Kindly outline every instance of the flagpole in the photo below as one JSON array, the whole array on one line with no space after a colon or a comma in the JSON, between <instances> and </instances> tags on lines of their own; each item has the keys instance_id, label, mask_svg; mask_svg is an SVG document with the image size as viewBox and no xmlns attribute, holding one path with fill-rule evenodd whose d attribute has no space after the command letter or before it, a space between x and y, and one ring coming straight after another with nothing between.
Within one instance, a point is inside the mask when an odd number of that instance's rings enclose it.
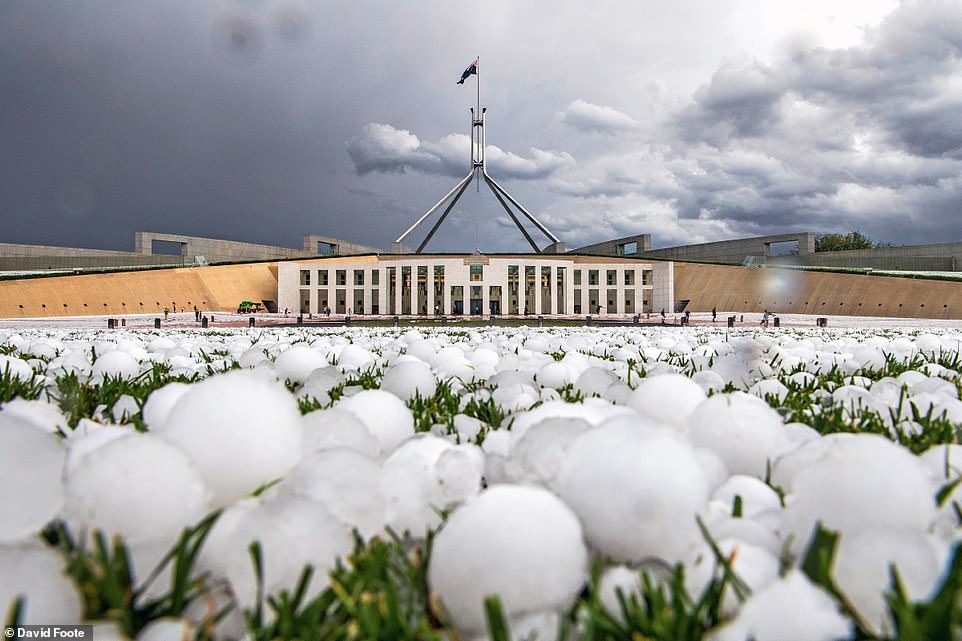
<instances>
[{"instance_id":1,"label":"flagpole","mask_svg":"<svg viewBox=\"0 0 962 641\"><path fill-rule=\"evenodd\" d=\"M477 117L481 119L480 96L480 57L478 56L476 60L477 91ZM484 154L484 149L479 147L479 161L483 162ZM480 177L478 177L476 187L477 193L480 193ZM479 131L479 144L481 144L481 136Z\"/></svg>"}]
</instances>

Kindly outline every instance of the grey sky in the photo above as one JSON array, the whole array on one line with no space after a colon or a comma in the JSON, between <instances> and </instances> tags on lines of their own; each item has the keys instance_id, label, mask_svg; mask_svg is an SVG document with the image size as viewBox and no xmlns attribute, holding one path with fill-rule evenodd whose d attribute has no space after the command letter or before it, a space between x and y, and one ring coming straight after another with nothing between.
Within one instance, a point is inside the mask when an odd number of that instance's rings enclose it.
<instances>
[{"instance_id":1,"label":"grey sky","mask_svg":"<svg viewBox=\"0 0 962 641\"><path fill-rule=\"evenodd\" d=\"M481 55L482 101L488 109L489 172L571 246L617 236L650 231L656 246L793 230L859 231L893 243L961 241L962 194L962 5L959 1L825 0L767 3L756 0L545 2L488 1L480 13L464 2L308 2L301 0L156 0L138 3L101 0L5 0L0 9L0 241L129 248L135 230L167 231L297 246L303 233L317 232L384 247L467 172L469 108L474 102L475 78L455 84L468 62ZM491 194L472 189L430 248L504 250L525 248Z\"/></svg>"}]
</instances>

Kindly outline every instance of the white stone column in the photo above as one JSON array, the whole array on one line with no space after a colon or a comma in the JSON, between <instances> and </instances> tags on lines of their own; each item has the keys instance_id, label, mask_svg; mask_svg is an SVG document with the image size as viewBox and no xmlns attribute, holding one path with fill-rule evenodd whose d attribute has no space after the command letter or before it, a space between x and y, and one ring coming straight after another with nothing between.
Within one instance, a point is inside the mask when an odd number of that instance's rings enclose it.
<instances>
[{"instance_id":1,"label":"white stone column","mask_svg":"<svg viewBox=\"0 0 962 641\"><path fill-rule=\"evenodd\" d=\"M616 296L615 303L616 301L616 314L625 314L625 294L624 273L625 271L623 267L617 267L615 280Z\"/></svg>"},{"instance_id":2,"label":"white stone column","mask_svg":"<svg viewBox=\"0 0 962 641\"><path fill-rule=\"evenodd\" d=\"M427 265L426 292L427 315L435 315L435 296L434 292L435 288L434 279L434 274L435 264L432 262Z\"/></svg>"},{"instance_id":3,"label":"white stone column","mask_svg":"<svg viewBox=\"0 0 962 641\"><path fill-rule=\"evenodd\" d=\"M534 292L535 296L534 301L534 309L532 311L535 316L542 314L542 288L541 265L536 263L535 267Z\"/></svg>"},{"instance_id":4,"label":"white stone column","mask_svg":"<svg viewBox=\"0 0 962 641\"><path fill-rule=\"evenodd\" d=\"M396 278L396 282L394 302L394 315L401 315L403 309L402 305L403 297L402 298L403 290L403 268L401 264L397 263L395 272Z\"/></svg>"}]
</instances>

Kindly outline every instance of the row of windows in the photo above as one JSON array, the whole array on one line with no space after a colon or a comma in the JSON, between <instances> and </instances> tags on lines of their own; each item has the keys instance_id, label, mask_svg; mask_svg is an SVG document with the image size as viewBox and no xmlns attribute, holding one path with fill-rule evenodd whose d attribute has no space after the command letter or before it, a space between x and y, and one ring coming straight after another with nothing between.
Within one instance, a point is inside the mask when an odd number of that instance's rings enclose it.
<instances>
[{"instance_id":1,"label":"row of windows","mask_svg":"<svg viewBox=\"0 0 962 641\"><path fill-rule=\"evenodd\" d=\"M353 286L361 286L365 285L365 270L361 269L348 270L344 269L331 270L323 269L317 271L318 286L329 286L329 272L334 271L335 286L347 286L348 271L353 271ZM583 285L583 272L587 270L587 286L599 286L600 269L574 269L574 286ZM484 265L470 265L469 277L472 282L483 282ZM624 269L623 285L632 286L636 284L635 269ZM617 270L609 269L605 271L607 286L618 286ZM508 282L517 282L520 275L519 265L508 266ZM300 286L311 286L311 270L300 270ZM525 279L532 282L535 278L536 270L535 266L525 266ZM650 270L642 270L642 285L652 285L652 280ZM371 270L371 286L379 286L379 270ZM419 280L426 280L427 266L418 266ZM557 267L558 283L564 282L565 267ZM443 280L444 270L443 266L435 266L435 276ZM542 280L550 279L550 267L542 267ZM402 267L402 272L406 276L410 275L411 267ZM388 272L393 272L396 268L388 268Z\"/></svg>"}]
</instances>

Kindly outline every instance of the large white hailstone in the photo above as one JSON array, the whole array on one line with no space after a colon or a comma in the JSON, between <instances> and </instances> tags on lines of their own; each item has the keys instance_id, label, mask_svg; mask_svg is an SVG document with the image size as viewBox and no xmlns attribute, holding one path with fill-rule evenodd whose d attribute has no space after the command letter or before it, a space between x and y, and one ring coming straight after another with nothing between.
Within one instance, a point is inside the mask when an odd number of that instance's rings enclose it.
<instances>
[{"instance_id":1,"label":"large white hailstone","mask_svg":"<svg viewBox=\"0 0 962 641\"><path fill-rule=\"evenodd\" d=\"M527 430L514 444L504 468L505 476L508 482L540 485L553 490L555 480L568 447L581 433L591 426L581 418L562 418L556 417L544 419Z\"/></svg>"},{"instance_id":2,"label":"large white hailstone","mask_svg":"<svg viewBox=\"0 0 962 641\"><path fill-rule=\"evenodd\" d=\"M579 418L594 426L610 418L621 415L629 415L637 419L637 414L631 410L624 407L614 406L600 399L587 399L582 403L570 403L559 400L548 401L529 411L518 414L511 422L511 431L515 440L519 439L529 428L547 418ZM498 390L493 393L496 399Z\"/></svg>"},{"instance_id":3,"label":"large white hailstone","mask_svg":"<svg viewBox=\"0 0 962 641\"><path fill-rule=\"evenodd\" d=\"M29 381L33 379L34 375L34 371L27 362L18 358L2 354L0 354L0 376L5 374L11 378L23 381Z\"/></svg>"},{"instance_id":4,"label":"large white hailstone","mask_svg":"<svg viewBox=\"0 0 962 641\"><path fill-rule=\"evenodd\" d=\"M492 594L499 597L507 617L513 618L545 610L561 611L569 607L581 589L587 577L587 556L578 519L562 501L546 490L525 486L501 485L489 489L454 511L434 540L429 570L429 582L432 590L437 593L456 627L467 635L481 633L485 630L484 600Z\"/></svg>"},{"instance_id":5,"label":"large white hailstone","mask_svg":"<svg viewBox=\"0 0 962 641\"><path fill-rule=\"evenodd\" d=\"M617 560L635 561L654 556L670 562L678 560L688 548L700 539L695 516L706 505L709 493L708 480L691 445L682 437L666 429L638 430L619 422L585 431L569 446L557 480L559 494L581 519L589 542L600 551Z\"/></svg>"},{"instance_id":6,"label":"large white hailstone","mask_svg":"<svg viewBox=\"0 0 962 641\"><path fill-rule=\"evenodd\" d=\"M720 456L731 473L752 475L761 478L765 477L769 463L793 447L785 436L781 416L761 399L741 392L729 394L717 394L702 402L688 417L689 435L694 445L711 449Z\"/></svg>"},{"instance_id":7,"label":"large white hailstone","mask_svg":"<svg viewBox=\"0 0 962 641\"><path fill-rule=\"evenodd\" d=\"M484 423L478 419L464 414L456 414L453 419L453 425L459 436L462 442L474 440L484 427Z\"/></svg>"},{"instance_id":8,"label":"large white hailstone","mask_svg":"<svg viewBox=\"0 0 962 641\"><path fill-rule=\"evenodd\" d=\"M747 587L750 592L758 591L777 579L779 575L780 563L778 557L768 549L734 539L720 539L716 544L723 557L729 561L732 571ZM689 562L685 564L685 587L692 599L698 600L718 571L718 561L714 551L707 543L700 547ZM724 616L731 617L738 611L740 600L733 587L728 585L722 595L721 610Z\"/></svg>"},{"instance_id":9,"label":"large white hailstone","mask_svg":"<svg viewBox=\"0 0 962 641\"><path fill-rule=\"evenodd\" d=\"M275 360L274 367L278 377L282 381L287 380L297 383L304 383L309 377L313 371L319 368L329 367L329 362L323 353L309 346L302 344L298 344L290 347L279 354Z\"/></svg>"},{"instance_id":10,"label":"large white hailstone","mask_svg":"<svg viewBox=\"0 0 962 641\"><path fill-rule=\"evenodd\" d=\"M940 485L950 480L962 476L962 445L955 443L934 445L920 455L920 460L936 481Z\"/></svg>"},{"instance_id":11,"label":"large white hailstone","mask_svg":"<svg viewBox=\"0 0 962 641\"><path fill-rule=\"evenodd\" d=\"M194 384L169 414L161 435L181 449L194 461L213 493L212 507L224 506L281 477L297 463L301 454L301 417L295 401L282 385L269 382L252 372L235 371L216 375Z\"/></svg>"},{"instance_id":12,"label":"large white hailstone","mask_svg":"<svg viewBox=\"0 0 962 641\"><path fill-rule=\"evenodd\" d=\"M115 349L98 356L92 367L91 382L100 383L106 378L122 378L127 379L137 377L141 372L141 367L137 360L127 352Z\"/></svg>"},{"instance_id":13,"label":"large white hailstone","mask_svg":"<svg viewBox=\"0 0 962 641\"><path fill-rule=\"evenodd\" d=\"M306 413L302 418L303 434L302 438L303 452L307 454L320 450L344 447L356 450L369 457L376 459L381 453L380 445L363 422L354 414L341 408L334 408Z\"/></svg>"},{"instance_id":14,"label":"large white hailstone","mask_svg":"<svg viewBox=\"0 0 962 641\"><path fill-rule=\"evenodd\" d=\"M64 490L61 478L65 462L65 449L57 437L18 418L0 414L0 521L0 543L15 542L35 534L59 513L64 501Z\"/></svg>"},{"instance_id":15,"label":"large white hailstone","mask_svg":"<svg viewBox=\"0 0 962 641\"><path fill-rule=\"evenodd\" d=\"M304 596L308 602L319 595L328 585L327 575L339 558L346 557L353 545L350 529L319 503L299 496L283 495L264 500L250 499L238 503L225 511L212 530L202 552L201 569L211 571L214 576L227 578L241 609L252 609L257 603L257 584L249 549L252 542L260 541L265 597L295 588L305 566L309 564L315 569Z\"/></svg>"},{"instance_id":16,"label":"large white hailstone","mask_svg":"<svg viewBox=\"0 0 962 641\"><path fill-rule=\"evenodd\" d=\"M140 412L140 407L136 399L132 396L127 394L122 394L118 399L110 410L110 415L112 415L115 421L122 424L130 422L131 418Z\"/></svg>"},{"instance_id":17,"label":"large white hailstone","mask_svg":"<svg viewBox=\"0 0 962 641\"><path fill-rule=\"evenodd\" d=\"M148 434L130 433L93 450L76 465L67 480L67 502L65 511L70 522L80 529L99 529L109 534L120 534L131 543L172 540L184 528L202 519L209 511L209 491L200 474L185 454L158 437Z\"/></svg>"},{"instance_id":18,"label":"large white hailstone","mask_svg":"<svg viewBox=\"0 0 962 641\"><path fill-rule=\"evenodd\" d=\"M838 606L830 595L811 583L801 571L793 569L780 579L774 581L749 597L734 620L710 633L709 641L804 641L842 641L851 637L852 625L838 610Z\"/></svg>"},{"instance_id":19,"label":"large white hailstone","mask_svg":"<svg viewBox=\"0 0 962 641\"><path fill-rule=\"evenodd\" d=\"M644 377L632 394L627 404L644 416L652 418L661 423L683 429L689 416L706 397L701 387L686 376L679 374L664 374L664 375Z\"/></svg>"},{"instance_id":20,"label":"large white hailstone","mask_svg":"<svg viewBox=\"0 0 962 641\"><path fill-rule=\"evenodd\" d=\"M536 376L537 382L543 387L555 389L560 389L572 383L574 377L572 371L562 363L552 362L545 365L541 368Z\"/></svg>"},{"instance_id":21,"label":"large white hailstone","mask_svg":"<svg viewBox=\"0 0 962 641\"><path fill-rule=\"evenodd\" d=\"M609 615L619 621L624 621L619 593L626 602L630 602L632 597L640 599L642 591L641 573L637 570L631 569L624 565L617 565L605 569L598 582L598 597L600 602Z\"/></svg>"},{"instance_id":22,"label":"large white hailstone","mask_svg":"<svg viewBox=\"0 0 962 641\"><path fill-rule=\"evenodd\" d=\"M170 412L185 394L190 390L191 386L185 383L172 382L150 393L141 411L142 419L149 430L154 431L161 430Z\"/></svg>"},{"instance_id":23,"label":"large white hailstone","mask_svg":"<svg viewBox=\"0 0 962 641\"><path fill-rule=\"evenodd\" d=\"M492 393L492 400L505 411L510 412L524 410L532 406L539 400L540 396L538 392L534 387L524 384L505 384L497 387Z\"/></svg>"},{"instance_id":24,"label":"large white hailstone","mask_svg":"<svg viewBox=\"0 0 962 641\"><path fill-rule=\"evenodd\" d=\"M436 347L430 340L421 340L412 342L407 345L406 354L413 356L426 363L430 363L437 353Z\"/></svg>"},{"instance_id":25,"label":"large white hailstone","mask_svg":"<svg viewBox=\"0 0 962 641\"><path fill-rule=\"evenodd\" d=\"M0 416L9 416L14 417L38 427L45 431L52 433L67 433L69 429L65 417L55 405L41 400L28 400L21 398L15 398L4 404L0 410Z\"/></svg>"},{"instance_id":26,"label":"large white hailstone","mask_svg":"<svg viewBox=\"0 0 962 641\"><path fill-rule=\"evenodd\" d=\"M152 620L147 626L146 625L136 637L136 641L189 641L193 638L194 630L193 624L189 620L172 617L163 617Z\"/></svg>"},{"instance_id":27,"label":"large white hailstone","mask_svg":"<svg viewBox=\"0 0 962 641\"><path fill-rule=\"evenodd\" d=\"M712 371L720 377L725 385L732 384L737 388L744 389L753 383L753 377L746 363L738 357L734 356L719 356L713 363L709 371Z\"/></svg>"},{"instance_id":28,"label":"large white hailstone","mask_svg":"<svg viewBox=\"0 0 962 641\"><path fill-rule=\"evenodd\" d=\"M718 501L731 510L735 502L735 497L740 497L743 517L752 517L766 510L782 508L779 496L773 489L757 478L750 476L736 474L729 477L727 481L715 490L711 497L712 501Z\"/></svg>"},{"instance_id":29,"label":"large white hailstone","mask_svg":"<svg viewBox=\"0 0 962 641\"><path fill-rule=\"evenodd\" d=\"M574 384L575 390L579 391L587 397L596 396L605 396L606 390L613 384L621 381L609 368L593 366L585 369L578 377Z\"/></svg>"},{"instance_id":30,"label":"large white hailstone","mask_svg":"<svg viewBox=\"0 0 962 641\"><path fill-rule=\"evenodd\" d=\"M725 387L726 383L719 374L711 370L702 370L694 373L691 377L691 380L702 388L705 393L721 391Z\"/></svg>"},{"instance_id":31,"label":"large white hailstone","mask_svg":"<svg viewBox=\"0 0 962 641\"><path fill-rule=\"evenodd\" d=\"M936 513L933 487L919 459L907 449L883 437L870 434L857 434L844 439L838 439L816 460L795 473L792 491L787 500L786 516L798 549L803 549L816 523L821 522L826 528L838 531L845 535L869 526L880 526L924 530L932 521Z\"/></svg>"},{"instance_id":32,"label":"large white hailstone","mask_svg":"<svg viewBox=\"0 0 962 641\"><path fill-rule=\"evenodd\" d=\"M346 370L363 370L372 366L375 361L375 357L370 351L359 345L355 344L348 344L343 346L340 350L336 352L336 361L339 368Z\"/></svg>"},{"instance_id":33,"label":"large white hailstone","mask_svg":"<svg viewBox=\"0 0 962 641\"><path fill-rule=\"evenodd\" d=\"M386 370L381 382L381 389L391 393L405 401L415 397L428 398L434 396L437 387L437 383L432 372L426 364L417 361L397 362Z\"/></svg>"},{"instance_id":34,"label":"large white hailstone","mask_svg":"<svg viewBox=\"0 0 962 641\"><path fill-rule=\"evenodd\" d=\"M86 429L79 429L73 432L65 442L67 446L66 476L69 477L83 458L96 449L112 441L131 434L132 430L128 427L123 427L115 425L103 425L90 422L84 425ZM97 424L97 428L92 427Z\"/></svg>"},{"instance_id":35,"label":"large white hailstone","mask_svg":"<svg viewBox=\"0 0 962 641\"><path fill-rule=\"evenodd\" d=\"M778 403L783 403L789 392L788 388L777 379L769 378L757 382L748 389L749 393L763 399L769 396L773 396L777 399Z\"/></svg>"},{"instance_id":36,"label":"large white hailstone","mask_svg":"<svg viewBox=\"0 0 962 641\"><path fill-rule=\"evenodd\" d=\"M237 362L239 366L244 369L248 369L257 367L264 363L270 364L270 360L265 353L263 347L259 346L252 347L244 352L238 357Z\"/></svg>"},{"instance_id":37,"label":"large white hailstone","mask_svg":"<svg viewBox=\"0 0 962 641\"><path fill-rule=\"evenodd\" d=\"M775 487L779 487L789 493L793 491L795 478L798 473L820 458L838 441L850 438L855 435L848 433L834 433L808 440L782 455L773 463L770 483Z\"/></svg>"},{"instance_id":38,"label":"large white hailstone","mask_svg":"<svg viewBox=\"0 0 962 641\"><path fill-rule=\"evenodd\" d=\"M0 593L0 612L6 613L7 607L18 597L25 598L25 606L21 620L21 624L80 624L82 617L82 600L73 583L63 572L63 561L56 551L33 543L17 545L0 545Z\"/></svg>"},{"instance_id":39,"label":"large white hailstone","mask_svg":"<svg viewBox=\"0 0 962 641\"><path fill-rule=\"evenodd\" d=\"M871 527L855 532L842 534L831 570L833 581L871 631L886 638L893 633L893 626L884 597L890 586L890 567L894 565L910 601L927 601L932 597L942 575L945 552L941 545L923 531L880 527Z\"/></svg>"},{"instance_id":40,"label":"large white hailstone","mask_svg":"<svg viewBox=\"0 0 962 641\"><path fill-rule=\"evenodd\" d=\"M468 476L467 483L459 482L461 496L448 497L438 467L444 453L458 448L445 439L427 434L420 434L400 445L383 463L380 481L380 493L384 497L386 523L399 533L408 532L413 536L420 537L430 528L436 528L440 523L439 511L449 508L451 504L465 500L479 491L482 472L483 460L469 455L455 460L465 466L465 472ZM445 465L444 469L453 479L453 467Z\"/></svg>"},{"instance_id":41,"label":"large white hailstone","mask_svg":"<svg viewBox=\"0 0 962 641\"><path fill-rule=\"evenodd\" d=\"M380 390L364 390L352 396L339 401L335 408L351 412L360 419L379 443L382 455L387 455L406 439L414 435L414 419L410 409L396 395Z\"/></svg>"},{"instance_id":42,"label":"large white hailstone","mask_svg":"<svg viewBox=\"0 0 962 641\"><path fill-rule=\"evenodd\" d=\"M324 505L335 516L349 526L357 528L360 534L367 538L380 531L384 523L384 502L379 492L380 478L380 466L371 458L353 449L338 448L322 450L304 458L276 489L280 493L287 492L312 499Z\"/></svg>"}]
</instances>

